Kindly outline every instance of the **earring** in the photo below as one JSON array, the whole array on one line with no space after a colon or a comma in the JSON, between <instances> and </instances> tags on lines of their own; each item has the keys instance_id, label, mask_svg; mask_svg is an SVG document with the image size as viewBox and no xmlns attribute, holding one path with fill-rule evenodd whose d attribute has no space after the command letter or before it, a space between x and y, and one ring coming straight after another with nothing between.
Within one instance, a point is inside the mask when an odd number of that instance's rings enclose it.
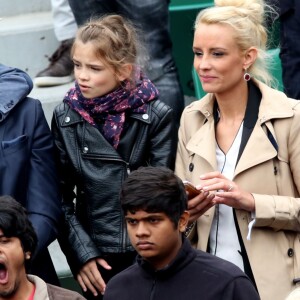
<instances>
[{"instance_id":1,"label":"earring","mask_svg":"<svg viewBox=\"0 0 300 300\"><path fill-rule=\"evenodd\" d=\"M247 69L245 69L244 78L245 81L249 81L251 79L251 75L247 72Z\"/></svg>"},{"instance_id":2,"label":"earring","mask_svg":"<svg viewBox=\"0 0 300 300\"><path fill-rule=\"evenodd\" d=\"M26 253L25 257L27 260L31 258L29 257L31 257L29 253Z\"/></svg>"}]
</instances>

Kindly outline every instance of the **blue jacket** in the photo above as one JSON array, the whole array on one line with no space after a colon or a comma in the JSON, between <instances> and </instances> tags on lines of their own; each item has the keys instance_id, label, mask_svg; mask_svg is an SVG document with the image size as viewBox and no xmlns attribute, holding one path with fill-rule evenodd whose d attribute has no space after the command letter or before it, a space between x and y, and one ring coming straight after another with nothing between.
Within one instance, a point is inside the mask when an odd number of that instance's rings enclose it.
<instances>
[{"instance_id":1,"label":"blue jacket","mask_svg":"<svg viewBox=\"0 0 300 300\"><path fill-rule=\"evenodd\" d=\"M59 220L61 215L61 208L57 177L53 155L53 145L52 136L41 106L41 103L37 100L27 97L33 86L32 81L28 75L22 71L14 68L10 68L0 64L0 141L1 145L0 150L0 195L9 195L13 197L23 205L27 210L31 221L37 233L39 242L38 243L37 254L41 253L56 238Z\"/></svg>"}]
</instances>

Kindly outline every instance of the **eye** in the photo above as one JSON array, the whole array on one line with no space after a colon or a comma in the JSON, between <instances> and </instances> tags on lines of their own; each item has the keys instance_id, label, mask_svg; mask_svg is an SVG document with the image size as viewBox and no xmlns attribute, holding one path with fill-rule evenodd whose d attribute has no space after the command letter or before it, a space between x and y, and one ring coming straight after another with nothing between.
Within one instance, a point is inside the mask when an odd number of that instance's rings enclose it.
<instances>
[{"instance_id":1,"label":"eye","mask_svg":"<svg viewBox=\"0 0 300 300\"><path fill-rule=\"evenodd\" d=\"M136 225L138 223L137 220L132 219L128 219L126 220L127 224L132 225Z\"/></svg>"},{"instance_id":2,"label":"eye","mask_svg":"<svg viewBox=\"0 0 300 300\"><path fill-rule=\"evenodd\" d=\"M98 71L96 72L103 70L101 68L97 67L92 67L90 68L94 71Z\"/></svg>"},{"instance_id":3,"label":"eye","mask_svg":"<svg viewBox=\"0 0 300 300\"><path fill-rule=\"evenodd\" d=\"M79 68L80 67L79 63L73 62L75 68Z\"/></svg>"},{"instance_id":4,"label":"eye","mask_svg":"<svg viewBox=\"0 0 300 300\"><path fill-rule=\"evenodd\" d=\"M201 56L204 54L200 51L194 51L194 55L197 56Z\"/></svg>"},{"instance_id":5,"label":"eye","mask_svg":"<svg viewBox=\"0 0 300 300\"><path fill-rule=\"evenodd\" d=\"M150 218L149 221L150 223L155 224L159 222L160 220L157 218Z\"/></svg>"},{"instance_id":6,"label":"eye","mask_svg":"<svg viewBox=\"0 0 300 300\"><path fill-rule=\"evenodd\" d=\"M1 237L0 240L0 244L7 244L10 240L10 239L5 237Z\"/></svg>"},{"instance_id":7,"label":"eye","mask_svg":"<svg viewBox=\"0 0 300 300\"><path fill-rule=\"evenodd\" d=\"M224 53L223 52L215 51L217 52L213 52L213 56L220 57L224 56Z\"/></svg>"}]
</instances>

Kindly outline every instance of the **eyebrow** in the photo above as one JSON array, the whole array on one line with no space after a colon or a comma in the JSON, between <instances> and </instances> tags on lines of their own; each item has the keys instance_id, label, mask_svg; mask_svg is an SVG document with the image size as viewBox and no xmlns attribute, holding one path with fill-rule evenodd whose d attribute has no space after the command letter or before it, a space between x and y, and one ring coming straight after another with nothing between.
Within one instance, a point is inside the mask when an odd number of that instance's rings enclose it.
<instances>
[{"instance_id":1,"label":"eyebrow","mask_svg":"<svg viewBox=\"0 0 300 300\"><path fill-rule=\"evenodd\" d=\"M100 64L86 64L87 66L92 67L104 67L104 64L98 65ZM75 63L83 64L82 63L81 61L80 63L80 61L73 58L72 57L72 61Z\"/></svg>"},{"instance_id":2,"label":"eyebrow","mask_svg":"<svg viewBox=\"0 0 300 300\"><path fill-rule=\"evenodd\" d=\"M153 218L153 217L158 218L163 218L163 216L159 213L154 213L152 214L151 214L145 217L139 219L134 217L133 215L133 217L125 216L125 219L128 220L145 220Z\"/></svg>"},{"instance_id":3,"label":"eyebrow","mask_svg":"<svg viewBox=\"0 0 300 300\"><path fill-rule=\"evenodd\" d=\"M221 47L212 47L214 48L209 48L209 51L221 50L225 51L228 49ZM199 50L202 48L198 47L192 47L193 50Z\"/></svg>"}]
</instances>

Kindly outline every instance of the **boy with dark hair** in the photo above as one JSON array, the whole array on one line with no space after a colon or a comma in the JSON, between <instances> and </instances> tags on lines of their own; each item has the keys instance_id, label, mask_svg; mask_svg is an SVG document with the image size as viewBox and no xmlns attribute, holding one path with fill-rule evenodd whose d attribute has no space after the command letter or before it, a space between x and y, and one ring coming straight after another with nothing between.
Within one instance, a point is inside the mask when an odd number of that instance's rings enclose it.
<instances>
[{"instance_id":1,"label":"boy with dark hair","mask_svg":"<svg viewBox=\"0 0 300 300\"><path fill-rule=\"evenodd\" d=\"M38 239L31 223L28 218L27 213L23 206L10 196L2 196L0 199L0 299L11 300L21 299L38 300L78 300L85 299L78 293L45 283L42 279L36 276L26 274L33 254L36 248Z\"/></svg>"},{"instance_id":2,"label":"boy with dark hair","mask_svg":"<svg viewBox=\"0 0 300 300\"><path fill-rule=\"evenodd\" d=\"M124 183L121 193L121 203L125 216L129 236L132 244L138 253L137 263L117 275L110 280L106 288L104 299L109 300L120 299L124 300L145 299L174 299L178 300L195 299L217 300L224 299L254 300L259 298L256 290L247 276L236 266L226 261L201 251L192 248L189 241L183 236L188 224L189 214L187 210L187 198L183 183L172 171L165 168L143 167L131 173Z\"/></svg>"}]
</instances>

